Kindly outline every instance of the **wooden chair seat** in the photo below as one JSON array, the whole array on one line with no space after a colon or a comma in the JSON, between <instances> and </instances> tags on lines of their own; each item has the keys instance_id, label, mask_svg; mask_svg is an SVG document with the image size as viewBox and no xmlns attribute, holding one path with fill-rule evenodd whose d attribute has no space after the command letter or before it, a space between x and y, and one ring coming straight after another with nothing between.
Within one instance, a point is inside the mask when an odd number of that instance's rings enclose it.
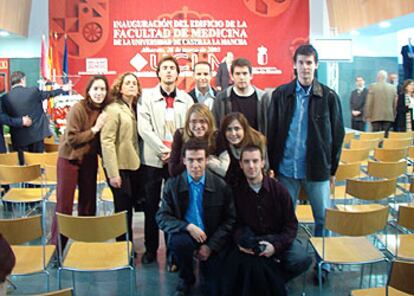
<instances>
[{"instance_id":1,"label":"wooden chair seat","mask_svg":"<svg viewBox=\"0 0 414 296\"><path fill-rule=\"evenodd\" d=\"M113 202L114 200L113 201L113 196L111 191L109 187L105 187L102 191L100 197L101 200L107 202Z\"/></svg>"},{"instance_id":2,"label":"wooden chair seat","mask_svg":"<svg viewBox=\"0 0 414 296\"><path fill-rule=\"evenodd\" d=\"M3 200L8 202L23 203L35 202L39 202L43 200L43 195L47 192L47 188L12 188L3 196Z\"/></svg>"},{"instance_id":3,"label":"wooden chair seat","mask_svg":"<svg viewBox=\"0 0 414 296\"><path fill-rule=\"evenodd\" d=\"M398 258L406 260L414 260L414 234L398 234L398 241L396 235L379 235L378 238L387 248L390 253L395 257L397 249L396 248L398 244Z\"/></svg>"},{"instance_id":4,"label":"wooden chair seat","mask_svg":"<svg viewBox=\"0 0 414 296\"><path fill-rule=\"evenodd\" d=\"M324 262L340 264L360 264L361 262L370 263L378 262L384 260L384 255L372 245L372 243L365 237L325 237L325 256L323 257L323 251L322 246L323 242L323 238L319 237L311 237L310 241L318 255L324 258Z\"/></svg>"},{"instance_id":5,"label":"wooden chair seat","mask_svg":"<svg viewBox=\"0 0 414 296\"><path fill-rule=\"evenodd\" d=\"M55 203L57 202L57 199L56 190L53 190L49 196L47 200L48 202ZM74 198L74 204L78 204L79 195L78 193L78 189L75 189Z\"/></svg>"},{"instance_id":6,"label":"wooden chair seat","mask_svg":"<svg viewBox=\"0 0 414 296\"><path fill-rule=\"evenodd\" d=\"M296 210L296 215L299 223L305 223L307 224L314 223L314 219L311 207L310 205L297 205Z\"/></svg>"},{"instance_id":7,"label":"wooden chair seat","mask_svg":"<svg viewBox=\"0 0 414 296\"><path fill-rule=\"evenodd\" d=\"M114 270L128 266L128 256L126 253L127 250L126 241L120 242L106 243L95 243L73 242L69 249L66 257L63 262L63 267L67 269L96 271L105 270ZM132 250L132 244L129 240L129 250Z\"/></svg>"},{"instance_id":8,"label":"wooden chair seat","mask_svg":"<svg viewBox=\"0 0 414 296\"><path fill-rule=\"evenodd\" d=\"M12 275L18 275L29 274L43 271L43 246L39 245L33 246L25 246L13 245L12 249L16 257L16 264L12 272ZM45 263L47 267L56 249L54 245L45 245Z\"/></svg>"},{"instance_id":9,"label":"wooden chair seat","mask_svg":"<svg viewBox=\"0 0 414 296\"><path fill-rule=\"evenodd\" d=\"M335 206L338 210L350 212L360 212L373 211L381 209L385 207L385 206L378 204L362 204L360 205L337 205Z\"/></svg>"},{"instance_id":10,"label":"wooden chair seat","mask_svg":"<svg viewBox=\"0 0 414 296\"><path fill-rule=\"evenodd\" d=\"M354 290L351 292L351 296L386 296L386 288L384 287L380 287L376 288L364 289ZM388 296L407 296L412 295L397 290L391 287L389 287L389 292Z\"/></svg>"}]
</instances>

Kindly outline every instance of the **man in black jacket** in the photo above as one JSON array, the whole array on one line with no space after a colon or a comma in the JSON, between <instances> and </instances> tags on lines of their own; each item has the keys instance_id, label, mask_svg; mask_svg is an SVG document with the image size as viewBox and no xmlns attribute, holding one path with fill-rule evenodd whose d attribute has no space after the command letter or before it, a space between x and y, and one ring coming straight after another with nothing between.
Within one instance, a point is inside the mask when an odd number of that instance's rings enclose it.
<instances>
[{"instance_id":1,"label":"man in black jacket","mask_svg":"<svg viewBox=\"0 0 414 296\"><path fill-rule=\"evenodd\" d=\"M32 122L31 127L11 127L10 131L13 148L14 150L18 151L20 163L23 163L23 151L36 152L44 152L44 138L52 136L49 126L49 121L43 109L43 101L51 97L65 93L65 91L61 89L57 89L52 91L41 91L37 88L33 87L26 87L26 83L25 74L20 71L12 72L11 79L11 85L12 89L3 98L2 106L5 113L11 117L23 117L27 115L31 118Z\"/></svg>"},{"instance_id":2,"label":"man in black jacket","mask_svg":"<svg viewBox=\"0 0 414 296\"><path fill-rule=\"evenodd\" d=\"M225 248L231 241L231 233L235 220L235 211L231 189L220 177L206 171L207 153L207 143L196 139L190 139L184 144L183 153L186 170L183 174L169 179L166 183L163 194L161 206L156 217L157 222L161 230L168 233L168 248L173 251L178 264L180 280L177 287L175 295L187 295L195 281L193 266L193 254L197 256L200 261L200 269L205 280L207 294L216 295L216 284L219 273L219 264Z\"/></svg>"},{"instance_id":3,"label":"man in black jacket","mask_svg":"<svg viewBox=\"0 0 414 296\"><path fill-rule=\"evenodd\" d=\"M365 82L362 76L357 76L355 79L355 83L356 89L352 91L350 99L350 106L352 118L351 120L351 124L352 129L363 131L365 130L364 114L364 110L365 102L368 92L368 90L365 86Z\"/></svg>"},{"instance_id":4,"label":"man in black jacket","mask_svg":"<svg viewBox=\"0 0 414 296\"><path fill-rule=\"evenodd\" d=\"M335 175L339 161L344 134L344 128L342 116L341 104L338 96L333 90L322 84L314 77L318 66L318 54L312 45L301 45L294 54L294 65L297 76L295 80L279 87L273 92L269 107L267 133L270 168L274 170L282 184L287 188L295 206L301 186L304 189L310 201L315 221L315 236L322 236L325 217L325 209L330 207L330 185L334 187ZM325 276L329 270L329 266L324 265Z\"/></svg>"},{"instance_id":5,"label":"man in black jacket","mask_svg":"<svg viewBox=\"0 0 414 296\"><path fill-rule=\"evenodd\" d=\"M195 83L195 87L188 93L193 99L195 103L201 103L207 105L211 111L216 95L216 91L211 87L210 83L212 76L211 70L211 65L206 61L200 61L195 64L193 70L193 75Z\"/></svg>"}]
</instances>

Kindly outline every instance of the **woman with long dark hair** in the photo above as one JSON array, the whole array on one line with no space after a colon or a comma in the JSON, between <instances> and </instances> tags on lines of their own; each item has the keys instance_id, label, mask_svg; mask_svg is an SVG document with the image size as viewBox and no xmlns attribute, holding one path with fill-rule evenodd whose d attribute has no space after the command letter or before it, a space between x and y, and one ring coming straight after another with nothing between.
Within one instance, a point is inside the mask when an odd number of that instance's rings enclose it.
<instances>
[{"instance_id":1,"label":"woman with long dark hair","mask_svg":"<svg viewBox=\"0 0 414 296\"><path fill-rule=\"evenodd\" d=\"M414 104L414 80L408 79L403 82L402 91L398 98L397 105L397 113L395 123L395 130L403 132L408 131L414 131L414 118L413 114Z\"/></svg>"},{"instance_id":2,"label":"woman with long dark hair","mask_svg":"<svg viewBox=\"0 0 414 296\"><path fill-rule=\"evenodd\" d=\"M57 165L57 197L56 212L67 214L72 214L75 188L78 187L78 214L81 216L92 216L96 214L96 183L98 163L99 141L99 132L106 123L107 115L103 110L109 102L109 90L107 78L99 75L92 77L86 88L85 99L72 106L67 116L67 123L63 138L59 148L59 155ZM52 243L57 245L57 223L55 214L52 225ZM66 239L63 239L61 243L65 244Z\"/></svg>"}]
</instances>

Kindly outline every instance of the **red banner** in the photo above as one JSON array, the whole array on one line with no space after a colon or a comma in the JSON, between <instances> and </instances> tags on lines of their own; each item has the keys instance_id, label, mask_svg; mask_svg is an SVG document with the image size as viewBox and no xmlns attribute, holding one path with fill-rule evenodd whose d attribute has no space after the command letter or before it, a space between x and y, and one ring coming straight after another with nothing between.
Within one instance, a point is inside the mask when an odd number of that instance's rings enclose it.
<instances>
[{"instance_id":1,"label":"red banner","mask_svg":"<svg viewBox=\"0 0 414 296\"><path fill-rule=\"evenodd\" d=\"M188 90L192 87L191 70L195 62L202 60L210 61L215 72L228 51L233 52L235 57L246 57L253 63L254 84L262 88L275 86L288 81L292 78L292 55L297 46L308 41L309 31L309 0L195 0L191 1L177 0L173 1L165 0L150 1L138 0L50 0L50 33L57 33L61 55L63 55L64 34L67 34L69 75L81 75L81 82L77 84L76 89L83 89L89 75L100 73L107 74L110 81L123 72L132 71L137 73L143 86L148 87L155 85L158 81L155 75L155 68L160 57L167 54L175 56L179 62L181 71L179 86Z\"/></svg>"},{"instance_id":2,"label":"red banner","mask_svg":"<svg viewBox=\"0 0 414 296\"><path fill-rule=\"evenodd\" d=\"M0 58L0 96L8 92L9 88L9 59L4 58Z\"/></svg>"}]
</instances>

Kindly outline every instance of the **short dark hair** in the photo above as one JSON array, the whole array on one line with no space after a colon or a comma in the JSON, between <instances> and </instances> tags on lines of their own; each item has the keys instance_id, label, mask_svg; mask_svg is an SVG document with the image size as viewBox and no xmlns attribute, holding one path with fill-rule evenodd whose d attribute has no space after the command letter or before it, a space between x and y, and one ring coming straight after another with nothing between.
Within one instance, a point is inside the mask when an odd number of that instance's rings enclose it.
<instances>
[{"instance_id":1,"label":"short dark hair","mask_svg":"<svg viewBox=\"0 0 414 296\"><path fill-rule=\"evenodd\" d=\"M22 81L26 76L24 72L20 71L16 71L11 74L11 86L13 86L22 82Z\"/></svg>"},{"instance_id":2,"label":"short dark hair","mask_svg":"<svg viewBox=\"0 0 414 296\"><path fill-rule=\"evenodd\" d=\"M233 75L235 67L248 67L250 75L251 73L252 75L252 65L250 61L247 59L242 57L234 60L233 61L231 65L231 72Z\"/></svg>"},{"instance_id":3,"label":"short dark hair","mask_svg":"<svg viewBox=\"0 0 414 296\"><path fill-rule=\"evenodd\" d=\"M298 54L299 55L310 56L314 56L315 63L318 63L318 54L315 48L310 44L305 44L298 47L295 52L294 55L293 59L296 64Z\"/></svg>"},{"instance_id":4,"label":"short dark hair","mask_svg":"<svg viewBox=\"0 0 414 296\"><path fill-rule=\"evenodd\" d=\"M200 139L193 137L184 143L182 150L182 156L185 157L185 155L186 151L191 150L203 150L205 151L205 155L207 158L208 154L208 141L206 140Z\"/></svg>"},{"instance_id":5,"label":"short dark hair","mask_svg":"<svg viewBox=\"0 0 414 296\"><path fill-rule=\"evenodd\" d=\"M167 61L171 61L175 64L177 71L178 76L180 73L180 68L178 63L176 59L172 56L168 55L169 56L164 56L158 63L157 67L156 72L157 77L159 78L159 72L162 64Z\"/></svg>"},{"instance_id":6,"label":"short dark hair","mask_svg":"<svg viewBox=\"0 0 414 296\"><path fill-rule=\"evenodd\" d=\"M242 147L240 154L240 162L243 158L244 151L245 152L250 152L259 151L260 153L261 158L263 161L264 157L263 152L261 147L257 145L253 144L249 144L244 147Z\"/></svg>"},{"instance_id":7,"label":"short dark hair","mask_svg":"<svg viewBox=\"0 0 414 296\"><path fill-rule=\"evenodd\" d=\"M206 61L200 61L196 63L195 63L193 68L193 72L194 72L197 65L207 65L209 68L210 73L212 70L211 64Z\"/></svg>"}]
</instances>

